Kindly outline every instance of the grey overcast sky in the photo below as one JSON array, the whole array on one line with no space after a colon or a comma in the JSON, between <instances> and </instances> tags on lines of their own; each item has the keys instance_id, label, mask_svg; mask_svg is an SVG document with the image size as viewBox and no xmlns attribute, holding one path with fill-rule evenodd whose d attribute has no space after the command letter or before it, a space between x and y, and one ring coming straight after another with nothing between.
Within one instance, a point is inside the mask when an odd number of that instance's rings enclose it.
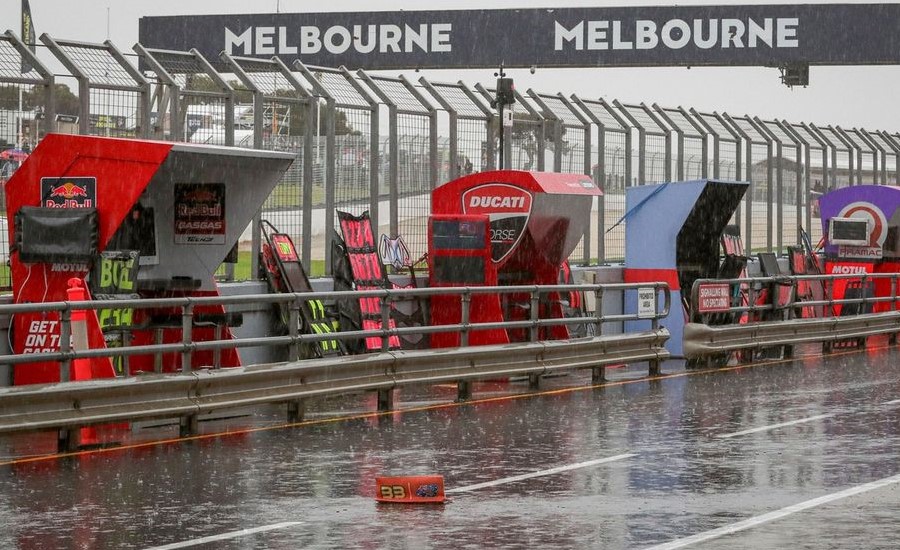
<instances>
[{"instance_id":1,"label":"grey overcast sky","mask_svg":"<svg viewBox=\"0 0 900 550\"><path fill-rule=\"evenodd\" d=\"M701 111L714 110L801 122L900 132L900 66L811 67L809 88L788 89L780 83L777 68L664 68L620 69L598 68L572 69L538 69L533 75L527 70L508 70L520 90L531 88L543 92L575 93L586 98L602 97L628 102L658 103L663 106L694 107ZM122 50L129 53L138 38L138 21L141 16L258 13L349 12L412 10L544 8L679 5L730 5L757 4L749 1L706 1L668 2L660 0L479 0L427 3L409 0L332 0L328 2L296 0L30 0L37 35L47 33L54 37L99 43L108 37ZM420 73L436 81L493 82L493 70L424 70ZM19 0L0 0L3 15L0 30L10 28L19 34ZM872 33L897 33L898 29L878 28L878 21L872 21ZM872 3L866 2L820 0L809 4ZM769 0L758 4L797 4L778 0Z\"/></svg>"}]
</instances>

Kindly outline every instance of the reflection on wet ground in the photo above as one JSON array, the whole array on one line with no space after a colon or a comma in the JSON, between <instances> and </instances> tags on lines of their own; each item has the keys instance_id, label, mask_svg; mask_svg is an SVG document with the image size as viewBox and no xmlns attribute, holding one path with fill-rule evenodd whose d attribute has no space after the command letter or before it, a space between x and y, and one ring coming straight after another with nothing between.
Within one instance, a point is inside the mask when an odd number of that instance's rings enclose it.
<instances>
[{"instance_id":1,"label":"reflection on wet ground","mask_svg":"<svg viewBox=\"0 0 900 550\"><path fill-rule=\"evenodd\" d=\"M0 548L142 548L198 540L200 548L592 548L644 548L751 520L753 528L696 543L696 548L845 547L886 548L900 546L900 483L892 483L757 524L755 518L813 499L900 474L900 358L896 349L883 349L821 358L814 348L792 362L713 372L688 372L668 364L667 377L647 381L644 368L610 370L608 386L592 389L587 371L543 380L541 395L528 395L525 381L476 384L474 402L457 405L455 385L400 390L394 402L402 411L376 416L374 394L310 402L306 423L284 428L282 409L202 423L203 432L237 431L229 435L122 448L106 452L30 462L12 462L14 457L50 452L55 444L52 435L0 438ZM451 495L448 504L425 506L375 505L373 494L376 474L441 474ZM176 426L144 427L111 436L128 446L176 436Z\"/></svg>"}]
</instances>

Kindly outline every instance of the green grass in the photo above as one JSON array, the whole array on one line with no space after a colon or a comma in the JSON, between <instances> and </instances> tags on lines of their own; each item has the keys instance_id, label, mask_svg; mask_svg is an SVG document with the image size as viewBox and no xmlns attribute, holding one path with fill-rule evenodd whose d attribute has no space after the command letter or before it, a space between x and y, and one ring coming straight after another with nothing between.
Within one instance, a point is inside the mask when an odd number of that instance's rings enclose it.
<instances>
[{"instance_id":1,"label":"green grass","mask_svg":"<svg viewBox=\"0 0 900 550\"><path fill-rule=\"evenodd\" d=\"M300 209L302 200L302 187L295 184L279 184L269 196L264 206L267 209ZM367 181L364 185L341 185L339 202L368 200L370 195ZM314 185L312 191L312 204L313 208L322 207L325 203L325 191L324 186Z\"/></svg>"},{"instance_id":2,"label":"green grass","mask_svg":"<svg viewBox=\"0 0 900 550\"><path fill-rule=\"evenodd\" d=\"M234 276L234 281L244 281L257 278L251 274L251 251L240 251L238 261L235 265ZM324 260L312 260L311 265L311 269L308 275L312 278L324 276L325 272L325 264ZM220 268L216 273L220 276L224 274L224 268Z\"/></svg>"}]
</instances>

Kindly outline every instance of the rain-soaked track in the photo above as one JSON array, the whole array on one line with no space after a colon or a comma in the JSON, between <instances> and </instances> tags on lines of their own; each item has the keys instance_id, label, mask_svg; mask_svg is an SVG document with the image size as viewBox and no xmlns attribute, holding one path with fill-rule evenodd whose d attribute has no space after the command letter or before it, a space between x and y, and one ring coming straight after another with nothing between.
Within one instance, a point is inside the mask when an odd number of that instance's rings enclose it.
<instances>
[{"instance_id":1,"label":"rain-soaked track","mask_svg":"<svg viewBox=\"0 0 900 550\"><path fill-rule=\"evenodd\" d=\"M314 402L304 423L284 427L279 412L201 423L203 432L240 431L231 435L142 445L175 434L173 427L143 428L121 436L132 446L66 457L21 459L51 449L53 437L26 435L0 440L0 548L644 548L652 546L706 548L898 548L900 535L900 350L889 347L822 358L810 347L794 361L699 373L670 364L661 378L647 381L641 369L611 371L609 385L590 388L588 372L543 380L542 392L529 395L523 382L477 384L473 402L454 405L455 385L402 391L395 400L401 412L375 415L373 395ZM373 497L376 474L443 474L450 499L445 505L376 505Z\"/></svg>"}]
</instances>

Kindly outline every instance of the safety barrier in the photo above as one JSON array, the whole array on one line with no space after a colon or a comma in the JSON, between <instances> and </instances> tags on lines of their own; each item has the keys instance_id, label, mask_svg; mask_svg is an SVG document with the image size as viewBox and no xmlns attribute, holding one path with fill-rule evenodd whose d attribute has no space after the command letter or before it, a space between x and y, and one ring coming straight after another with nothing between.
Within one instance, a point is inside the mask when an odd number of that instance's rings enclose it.
<instances>
[{"instance_id":1,"label":"safety barrier","mask_svg":"<svg viewBox=\"0 0 900 550\"><path fill-rule=\"evenodd\" d=\"M220 410L269 403L288 403L289 419L302 416L302 399L377 390L379 410L390 410L393 389L409 385L457 382L459 400L471 398L471 380L527 375L534 388L543 374L570 369L593 369L593 380L602 380L606 365L649 362L651 374L658 373L660 362L670 357L664 346L670 334L658 324L669 312L670 294L666 284L626 284L410 289L357 292L306 293L209 298L184 298L112 301L117 307L181 307L186 322L182 325L185 334L182 343L0 357L16 364L52 358L65 361L88 357L177 352L189 360L191 351L265 345L285 345L295 349L299 344L330 338L344 339L377 336L386 341L392 335L458 330L463 333L486 328L529 328L535 336L539 327L557 324L593 324L595 336L576 339L428 350L385 351L369 354L289 361L282 363L222 369L204 369L172 374L151 373L130 377L0 389L0 433L59 428L62 448L71 448L75 428L93 424L163 418L181 418L182 434L194 433L198 415ZM191 342L189 319L195 307L214 301L225 304L289 300L297 304L314 296L320 299L354 298L376 295L383 299L387 316L392 301L437 294L459 294L463 308L461 324L344 332L322 335L297 334L295 329L287 336ZM524 321L469 324L468 300L474 292L530 292L535 303L543 293L564 291L594 292L597 306L595 315L557 319L532 318ZM653 287L659 305L653 313L602 315L603 296L613 291L635 291ZM640 319L649 322L647 330L623 334L602 334L603 324ZM78 309L109 308L111 301L77 301ZM74 302L43 303L46 311L69 311ZM28 305L0 306L0 316L4 309L20 310ZM71 322L69 315L63 315L62 330Z\"/></svg>"},{"instance_id":2,"label":"safety barrier","mask_svg":"<svg viewBox=\"0 0 900 550\"><path fill-rule=\"evenodd\" d=\"M299 361L281 364L198 371L189 374L159 375L65 383L40 387L24 386L0 390L0 433L57 428L71 428L100 423L179 417L189 417L225 409L272 403L284 403L308 398L378 390L383 392L407 385L473 381L479 379L516 376L539 376L561 370L602 367L613 364L663 360L669 356L663 347L669 332L661 328L634 334L594 337L576 341L557 341L450 349L438 352L403 351ZM381 409L391 402L381 397Z\"/></svg>"},{"instance_id":3,"label":"safety barrier","mask_svg":"<svg viewBox=\"0 0 900 550\"><path fill-rule=\"evenodd\" d=\"M870 336L889 334L893 340L900 329L900 315L897 292L899 273L879 273L875 274L785 276L723 280L711 279L699 279L692 285L691 304L700 304L702 288L727 288L727 292L716 290L716 297L727 296L728 306L711 303L702 311L703 307L695 307L692 313L692 321L684 326L684 354L687 359L705 359L740 351L758 350L783 346L789 349L797 344L822 342L827 353L836 342L866 339ZM889 294L880 296L861 291L857 297L835 299L833 289L837 281L858 283L859 287L864 289L881 281L890 285ZM799 286L813 284L821 285L821 298L797 299ZM779 295L781 299L769 300L765 303L757 303L756 297L764 290ZM716 318L721 323L722 316L730 316L734 322L741 316L744 322L716 324ZM816 316L803 318L803 310ZM886 309L880 312L870 312L874 308Z\"/></svg>"}]
</instances>

